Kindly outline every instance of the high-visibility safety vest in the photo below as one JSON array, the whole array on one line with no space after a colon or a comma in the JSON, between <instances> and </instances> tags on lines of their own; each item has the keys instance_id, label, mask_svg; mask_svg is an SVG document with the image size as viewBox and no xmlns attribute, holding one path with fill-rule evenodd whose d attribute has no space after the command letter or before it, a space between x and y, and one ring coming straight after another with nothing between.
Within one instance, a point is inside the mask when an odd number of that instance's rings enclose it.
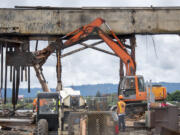
<instances>
[{"instance_id":1,"label":"high-visibility safety vest","mask_svg":"<svg viewBox=\"0 0 180 135\"><path fill-rule=\"evenodd\" d=\"M33 101L33 106L35 110L36 107L36 113L37 111L37 99L36 97Z\"/></svg>"},{"instance_id":2,"label":"high-visibility safety vest","mask_svg":"<svg viewBox=\"0 0 180 135\"><path fill-rule=\"evenodd\" d=\"M33 106L36 107L37 103L37 99L36 97L33 101Z\"/></svg>"},{"instance_id":3,"label":"high-visibility safety vest","mask_svg":"<svg viewBox=\"0 0 180 135\"><path fill-rule=\"evenodd\" d=\"M119 101L117 104L117 113L120 114L125 114L125 110L126 104L124 101Z\"/></svg>"},{"instance_id":4,"label":"high-visibility safety vest","mask_svg":"<svg viewBox=\"0 0 180 135\"><path fill-rule=\"evenodd\" d=\"M47 105L47 103L46 99L40 99L39 102L39 106L41 107L45 105L46 103ZM35 107L37 112L37 99L36 97L33 101L33 102L34 109Z\"/></svg>"}]
</instances>

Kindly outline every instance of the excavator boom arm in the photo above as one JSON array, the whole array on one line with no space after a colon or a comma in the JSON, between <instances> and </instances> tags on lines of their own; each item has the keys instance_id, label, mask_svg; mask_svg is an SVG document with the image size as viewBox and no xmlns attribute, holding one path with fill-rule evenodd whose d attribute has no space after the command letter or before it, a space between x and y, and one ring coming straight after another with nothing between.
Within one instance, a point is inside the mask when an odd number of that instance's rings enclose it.
<instances>
[{"instance_id":1,"label":"excavator boom arm","mask_svg":"<svg viewBox=\"0 0 180 135\"><path fill-rule=\"evenodd\" d=\"M106 21L102 20L104 19L98 18L96 19L89 24L86 25L72 32L68 33L65 37L73 36L65 42L63 46L63 49L70 46L78 43L82 40L84 39L91 34L94 30L94 28L99 27Z\"/></svg>"},{"instance_id":2,"label":"excavator boom arm","mask_svg":"<svg viewBox=\"0 0 180 135\"><path fill-rule=\"evenodd\" d=\"M131 75L135 75L135 69L136 71L135 63L131 57L127 52L126 50L122 48L115 42L106 34L105 34L99 27L97 31L98 33L98 34L109 47L113 50L115 54L119 56L122 61L123 59L124 64L125 62L126 68L126 75L131 76Z\"/></svg>"},{"instance_id":3,"label":"excavator boom arm","mask_svg":"<svg viewBox=\"0 0 180 135\"><path fill-rule=\"evenodd\" d=\"M98 18L89 24L85 25L82 27L74 31L69 33L64 37L63 38L67 37L71 37L63 44L61 40L60 41L58 40L55 42L53 42L48 46L42 50L38 51L37 50L34 54L35 58L35 65L34 65L37 76L42 86L44 92L45 91L49 91L49 90L45 81L40 73L42 72L39 70L46 61L49 56L57 49L64 49L71 46L76 44L87 38L88 36L94 32L96 32L99 36L114 52L125 64L126 68L126 75L131 76L131 75L135 75L136 68L135 63L131 57L126 50L125 46L120 41L115 34L105 22L103 19L99 18ZM115 39L116 39L118 43L117 43L111 39L113 38L110 37L101 30L100 27L104 22L108 27L110 30L110 32ZM40 67L38 68L35 67Z\"/></svg>"},{"instance_id":4,"label":"excavator boom arm","mask_svg":"<svg viewBox=\"0 0 180 135\"><path fill-rule=\"evenodd\" d=\"M100 26L106 21L102 20L104 19L98 18L93 21L93 22L78 29L73 32L70 33L66 35L66 37L71 36L72 36L71 38L64 43L63 48L65 48L69 46L73 45L79 42L85 38L86 38L91 34L94 32L96 32L103 41L113 50L115 54L119 56L121 60L125 63L126 67L126 75L131 76L131 75L135 75L136 68L135 63L131 57L126 50L124 46L117 37L114 32L110 30L110 31L113 36L117 41L120 44L118 44L111 39L113 38L110 37L100 29Z\"/></svg>"}]
</instances>

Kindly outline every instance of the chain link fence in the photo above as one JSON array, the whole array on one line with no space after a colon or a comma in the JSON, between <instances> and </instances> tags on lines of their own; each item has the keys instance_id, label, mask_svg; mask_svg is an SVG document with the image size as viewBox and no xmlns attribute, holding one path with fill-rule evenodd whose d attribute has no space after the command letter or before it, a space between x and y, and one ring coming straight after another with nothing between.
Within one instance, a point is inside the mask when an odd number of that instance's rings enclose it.
<instances>
[{"instance_id":1,"label":"chain link fence","mask_svg":"<svg viewBox=\"0 0 180 135\"><path fill-rule=\"evenodd\" d=\"M108 95L110 96L98 97L85 97L87 104L89 110L92 111L106 111L110 110L111 107L117 104L118 100L118 99L117 95Z\"/></svg>"},{"instance_id":2,"label":"chain link fence","mask_svg":"<svg viewBox=\"0 0 180 135\"><path fill-rule=\"evenodd\" d=\"M106 111L91 111L82 113L78 112L74 112L70 113L69 117L68 126L69 124L68 131L69 135L113 135L118 134L118 120L117 116L114 112Z\"/></svg>"}]
</instances>

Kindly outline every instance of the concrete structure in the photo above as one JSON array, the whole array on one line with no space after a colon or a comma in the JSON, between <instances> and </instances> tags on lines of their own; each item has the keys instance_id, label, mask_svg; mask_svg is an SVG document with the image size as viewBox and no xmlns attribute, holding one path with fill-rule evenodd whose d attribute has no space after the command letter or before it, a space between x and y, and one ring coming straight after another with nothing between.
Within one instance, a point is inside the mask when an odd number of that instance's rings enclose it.
<instances>
[{"instance_id":1,"label":"concrete structure","mask_svg":"<svg viewBox=\"0 0 180 135\"><path fill-rule=\"evenodd\" d=\"M69 32L80 27L81 26L89 23L96 18L100 17L106 20L111 27L118 35L135 34L180 34L180 7L172 7L174 8L169 7L153 8L155 7L149 8L90 8L62 8L40 7L18 7L20 8L6 9L0 9L0 35L5 34L22 35L49 36L64 35Z\"/></svg>"},{"instance_id":2,"label":"concrete structure","mask_svg":"<svg viewBox=\"0 0 180 135\"><path fill-rule=\"evenodd\" d=\"M17 102L19 91L19 86L21 81L28 81L28 92L30 92L30 66L32 66L32 61L34 57L30 51L30 40L37 40L35 48L36 51L38 47L38 40L57 41L52 43L50 47L44 50L48 55L55 51L52 49L56 44L60 46L62 45L62 41L57 39L61 36L73 31L78 28L84 25L89 23L98 17L104 18L114 32L121 37L123 43L125 38L130 40L130 45L125 46L130 49L131 57L135 60L135 48L136 44L135 39L135 34L180 34L180 7L171 7L132 8L134 7L128 8L110 8L104 7L98 8L92 7L94 8L68 8L46 7L15 7L17 8L5 9L0 9L0 50L1 60L0 64L1 68L1 81L0 92L4 87L4 102L6 102L7 90L7 74L9 69L9 77L12 83L12 102L15 111L15 105ZM57 91L60 91L62 88L61 73L62 69L61 64L61 58L70 55L88 48L94 49L114 56L118 56L113 53L94 46L98 45L103 41L99 41L90 45L84 43L80 43L83 47L76 49L64 54L61 54L61 48L56 48L57 63L56 67L57 75ZM49 91L43 74L41 68L45 61L46 61L42 55L43 62L40 62L38 66L36 62L34 62L33 66L36 72L36 75L44 91ZM123 66L123 62L121 60L120 65L120 79L124 76ZM101 27L106 33L105 27ZM96 35L90 38L97 38ZM7 59L7 63L3 62ZM11 53L13 55L7 55Z\"/></svg>"}]
</instances>

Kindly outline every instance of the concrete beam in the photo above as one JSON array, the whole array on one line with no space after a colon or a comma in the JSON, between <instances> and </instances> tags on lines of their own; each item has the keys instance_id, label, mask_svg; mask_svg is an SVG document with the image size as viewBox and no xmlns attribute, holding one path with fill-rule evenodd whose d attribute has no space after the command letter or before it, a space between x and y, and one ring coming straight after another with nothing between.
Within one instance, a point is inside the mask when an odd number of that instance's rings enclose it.
<instances>
[{"instance_id":1,"label":"concrete beam","mask_svg":"<svg viewBox=\"0 0 180 135\"><path fill-rule=\"evenodd\" d=\"M39 7L33 8L15 9L17 8L11 9L0 9L0 34L7 35L12 35L45 36L54 36L59 35L61 36L91 22L93 20L98 17L105 19L107 23L111 26L112 30L116 32L118 35L135 34L180 34L180 7L171 8L166 7L162 8L42 8L44 7L38 8Z\"/></svg>"}]
</instances>

